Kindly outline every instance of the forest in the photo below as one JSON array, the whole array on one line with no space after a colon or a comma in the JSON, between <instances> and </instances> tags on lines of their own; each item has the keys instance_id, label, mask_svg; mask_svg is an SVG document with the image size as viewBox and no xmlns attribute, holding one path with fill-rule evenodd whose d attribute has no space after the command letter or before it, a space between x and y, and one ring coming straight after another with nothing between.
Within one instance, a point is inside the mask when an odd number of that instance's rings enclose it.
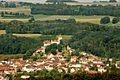
<instances>
[{"instance_id":1,"label":"forest","mask_svg":"<svg viewBox=\"0 0 120 80\"><path fill-rule=\"evenodd\" d=\"M120 30L109 30L111 31L107 30L109 31L92 31L94 32L87 31L83 31L76 34L75 34L73 38L71 39L70 44L72 48L82 50L80 51L85 51L89 53L91 53L97 56L106 57L111 57L120 58L119 54L120 52L120 42L119 44L120 40Z\"/></svg>"},{"instance_id":2,"label":"forest","mask_svg":"<svg viewBox=\"0 0 120 80\"><path fill-rule=\"evenodd\" d=\"M0 35L0 54L24 54L29 51L31 51L31 54L34 53L32 51L36 50L38 48L43 45L42 42L42 41L36 39L28 38L23 38L25 37L22 38L14 36L11 35L11 34L8 34L4 35Z\"/></svg>"},{"instance_id":3,"label":"forest","mask_svg":"<svg viewBox=\"0 0 120 80\"><path fill-rule=\"evenodd\" d=\"M69 19L67 20L63 20L45 21L37 21L30 23L24 23L20 21L13 21L9 23L1 23L0 29L6 30L7 34L8 35L2 35L0 39L0 46L2 46L0 50L1 50L0 53L12 53L16 54L21 53L25 53L31 49L36 49L39 45L39 48L42 44L42 38L33 39L29 38L22 38L9 35L14 33L19 34L25 34L30 33L35 34L52 35L60 35L58 34L67 35L71 35L73 36L71 40L68 42L68 46L69 45L74 49L82 51L87 51L85 52L91 53L98 56L105 57L111 57L120 58L119 54L120 52L120 31L120 27L118 26L105 26L96 24L86 23L78 23L73 19ZM44 37L43 40L45 40ZM41 44L40 42L41 40Z\"/></svg>"}]
</instances>

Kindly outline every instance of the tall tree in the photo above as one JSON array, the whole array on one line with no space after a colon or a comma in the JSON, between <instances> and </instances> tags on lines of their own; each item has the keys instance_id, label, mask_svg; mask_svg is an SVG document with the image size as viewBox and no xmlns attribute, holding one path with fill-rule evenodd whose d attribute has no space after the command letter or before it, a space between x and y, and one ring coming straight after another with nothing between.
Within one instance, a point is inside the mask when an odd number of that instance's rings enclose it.
<instances>
[{"instance_id":1,"label":"tall tree","mask_svg":"<svg viewBox=\"0 0 120 80\"><path fill-rule=\"evenodd\" d=\"M1 12L1 17L4 17L4 12Z\"/></svg>"}]
</instances>

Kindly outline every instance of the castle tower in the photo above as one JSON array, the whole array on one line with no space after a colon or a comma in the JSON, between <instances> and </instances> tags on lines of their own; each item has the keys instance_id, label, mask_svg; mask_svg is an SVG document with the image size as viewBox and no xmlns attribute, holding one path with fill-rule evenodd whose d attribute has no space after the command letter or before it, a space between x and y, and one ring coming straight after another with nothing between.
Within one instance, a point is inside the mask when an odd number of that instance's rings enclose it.
<instances>
[{"instance_id":1,"label":"castle tower","mask_svg":"<svg viewBox=\"0 0 120 80\"><path fill-rule=\"evenodd\" d=\"M63 39L61 35L58 35L57 37L58 41L61 41Z\"/></svg>"}]
</instances>

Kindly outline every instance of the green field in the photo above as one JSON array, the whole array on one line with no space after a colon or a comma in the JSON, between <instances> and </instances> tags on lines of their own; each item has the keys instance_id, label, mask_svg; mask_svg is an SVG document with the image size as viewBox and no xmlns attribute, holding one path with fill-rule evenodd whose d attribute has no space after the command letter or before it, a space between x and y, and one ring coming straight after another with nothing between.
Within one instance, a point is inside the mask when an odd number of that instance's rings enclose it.
<instances>
[{"instance_id":1,"label":"green field","mask_svg":"<svg viewBox=\"0 0 120 80\"><path fill-rule=\"evenodd\" d=\"M71 16L67 15L69 16L65 15L67 16L61 15L45 15L39 14L41 15L33 15L35 19L35 20L44 21L51 20L55 20L59 19L64 20L71 18L73 18L78 22L82 22L80 23L86 22L98 24L100 24L100 19L105 16L80 16L82 15L75 16ZM8 21L8 22L13 20L17 20L25 22L28 22L29 18L0 18L1 21ZM110 16L111 20L113 17Z\"/></svg>"},{"instance_id":2,"label":"green field","mask_svg":"<svg viewBox=\"0 0 120 80\"><path fill-rule=\"evenodd\" d=\"M100 20L103 16L80 16L82 15L76 16L71 16L67 15L69 16L65 15L67 16L61 15L45 15L39 14L41 15L33 15L35 19L35 20L44 21L51 20L55 20L59 19L64 20L71 18L73 18L78 22L87 22L99 24ZM14 18L0 18L1 21L8 21L17 20L26 22L30 19L28 18L18 18L20 19Z\"/></svg>"}]
</instances>

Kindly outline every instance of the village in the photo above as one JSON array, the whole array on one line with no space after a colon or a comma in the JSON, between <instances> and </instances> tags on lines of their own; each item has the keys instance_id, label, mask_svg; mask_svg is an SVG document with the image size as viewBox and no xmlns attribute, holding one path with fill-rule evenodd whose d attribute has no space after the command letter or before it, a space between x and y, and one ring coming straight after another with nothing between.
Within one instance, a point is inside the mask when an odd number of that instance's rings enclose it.
<instances>
[{"instance_id":1,"label":"village","mask_svg":"<svg viewBox=\"0 0 120 80\"><path fill-rule=\"evenodd\" d=\"M101 58L85 52L79 52L79 56L69 56L69 58L68 59L68 55L63 55L63 53L58 51L56 55L51 54L53 53L46 54L45 53L45 48L50 45L53 44L60 44L60 42L62 39L61 35L60 37L59 35L56 40L48 40L43 42L44 44L43 46L35 51L32 56L38 56L38 54L43 53L44 53L44 55L42 55L42 57L46 57L46 58L35 60L37 61L23 60L23 58L17 59L4 60L0 61L0 80L5 80L3 79L4 77L2 76L8 75L12 75L10 74L14 75L18 72L26 72L30 73L28 72L40 71L45 70L50 71L54 69L57 69L59 72L72 73L79 71L83 71L87 72L91 74L100 73L106 72L110 67L111 69L111 65L115 65L117 69L118 67L119 69L119 61L117 62L118 61L113 61L113 59L112 58L108 59L104 58ZM70 55L71 54L73 53L74 55L75 50L70 48L71 47L67 46L67 51L68 51ZM28 78L31 76L23 76L25 75L21 76L21 78Z\"/></svg>"}]
</instances>

